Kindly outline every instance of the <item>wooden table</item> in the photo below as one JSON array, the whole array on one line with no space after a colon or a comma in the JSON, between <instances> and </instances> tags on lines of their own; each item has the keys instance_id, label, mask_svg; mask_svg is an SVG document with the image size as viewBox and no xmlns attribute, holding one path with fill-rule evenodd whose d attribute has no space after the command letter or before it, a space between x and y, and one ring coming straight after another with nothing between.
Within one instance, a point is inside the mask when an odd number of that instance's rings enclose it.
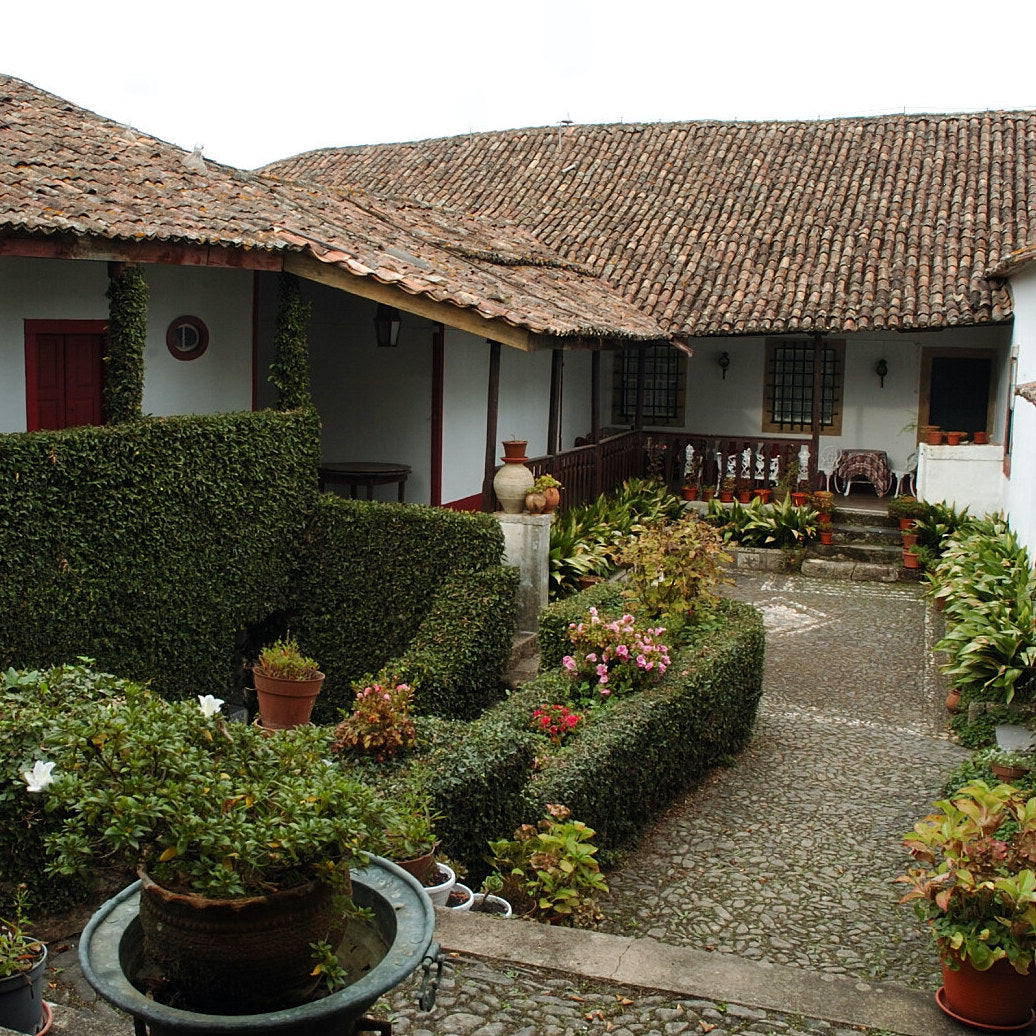
<instances>
[{"instance_id":1,"label":"wooden table","mask_svg":"<svg viewBox=\"0 0 1036 1036\"><path fill-rule=\"evenodd\" d=\"M879 497L886 495L892 487L892 474L886 451L879 450L849 449L841 452L835 472L837 482L844 483L844 495L847 496L853 479L865 479L871 483Z\"/></svg>"},{"instance_id":2,"label":"wooden table","mask_svg":"<svg viewBox=\"0 0 1036 1036\"><path fill-rule=\"evenodd\" d=\"M405 483L412 469L409 465L381 462L335 462L322 464L318 468L319 489L323 492L327 483L339 483L349 485L351 498L356 499L358 487L362 486L366 487L366 500L373 500L373 486L398 483L398 501L402 503L405 498Z\"/></svg>"}]
</instances>

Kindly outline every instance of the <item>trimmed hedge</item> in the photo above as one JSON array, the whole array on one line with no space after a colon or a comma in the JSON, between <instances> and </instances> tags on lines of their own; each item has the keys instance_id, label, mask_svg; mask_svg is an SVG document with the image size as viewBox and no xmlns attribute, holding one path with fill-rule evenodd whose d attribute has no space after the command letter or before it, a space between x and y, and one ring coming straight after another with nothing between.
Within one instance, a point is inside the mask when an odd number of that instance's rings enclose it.
<instances>
[{"instance_id":1,"label":"trimmed hedge","mask_svg":"<svg viewBox=\"0 0 1036 1036\"><path fill-rule=\"evenodd\" d=\"M327 494L319 498L308 530L290 617L291 627L308 654L319 661L328 678L313 715L316 722L335 721L353 702L351 683L405 655L427 617L447 613L447 597L437 607L435 597L447 578L499 566L503 551L503 535L499 523L489 515L463 514L446 510L351 500ZM442 697L433 687L438 679L446 689L459 678L450 671L454 662L431 649L446 636L432 619L417 647L413 665L440 672L430 683L431 698ZM506 615L498 614L493 618L477 617L491 634L481 660L466 646L459 660L469 672L473 666L495 664L501 636L510 640L514 630L505 631ZM498 608L510 577L490 575L487 594ZM473 616L461 617L458 610L450 623L472 621Z\"/></svg>"},{"instance_id":2,"label":"trimmed hedge","mask_svg":"<svg viewBox=\"0 0 1036 1036\"><path fill-rule=\"evenodd\" d=\"M428 713L455 719L472 719L504 694L499 678L506 666L517 625L519 572L517 568L499 566L471 573L460 573L446 578L436 595L429 613L403 656L391 662L387 668L401 680L416 685L415 708L418 713Z\"/></svg>"},{"instance_id":3,"label":"trimmed hedge","mask_svg":"<svg viewBox=\"0 0 1036 1036\"><path fill-rule=\"evenodd\" d=\"M221 696L233 685L236 633L282 607L307 521L316 500L319 421L310 409L288 413L262 412L141 420L125 424L0 436L0 612L0 665L41 668L86 655L96 660L99 668L139 681L147 680L170 699L211 692Z\"/></svg>"},{"instance_id":4,"label":"trimmed hedge","mask_svg":"<svg viewBox=\"0 0 1036 1036\"><path fill-rule=\"evenodd\" d=\"M620 698L594 713L591 723L562 750L549 752L529 787L534 805L529 821L542 816L545 803L560 802L596 831L595 843L602 849L618 849L633 842L651 818L662 812L676 796L702 778L716 763L745 746L753 728L762 691L764 632L761 615L749 605L723 600L718 608L726 623L694 648L679 651L659 685ZM523 686L495 711L516 730L527 726L535 706L566 700L567 679L552 671Z\"/></svg>"}]
</instances>

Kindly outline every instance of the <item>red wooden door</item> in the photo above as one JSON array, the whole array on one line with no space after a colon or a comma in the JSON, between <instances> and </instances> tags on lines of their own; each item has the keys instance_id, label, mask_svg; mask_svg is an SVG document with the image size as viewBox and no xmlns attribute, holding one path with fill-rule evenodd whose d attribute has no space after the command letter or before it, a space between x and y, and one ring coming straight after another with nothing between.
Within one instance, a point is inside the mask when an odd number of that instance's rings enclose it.
<instances>
[{"instance_id":1,"label":"red wooden door","mask_svg":"<svg viewBox=\"0 0 1036 1036\"><path fill-rule=\"evenodd\" d=\"M103 359L105 342L102 321L26 321L27 430L56 429L80 425L103 423Z\"/></svg>"}]
</instances>

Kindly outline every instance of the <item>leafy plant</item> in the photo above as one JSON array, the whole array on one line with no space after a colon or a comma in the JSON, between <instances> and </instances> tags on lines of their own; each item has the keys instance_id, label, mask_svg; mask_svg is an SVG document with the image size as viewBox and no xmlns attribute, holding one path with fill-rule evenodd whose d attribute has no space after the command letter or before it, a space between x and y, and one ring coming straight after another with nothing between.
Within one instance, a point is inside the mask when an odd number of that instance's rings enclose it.
<instances>
[{"instance_id":1,"label":"leafy plant","mask_svg":"<svg viewBox=\"0 0 1036 1036\"><path fill-rule=\"evenodd\" d=\"M916 519L924 516L927 511L927 505L911 495L900 495L892 498L887 505L887 512L891 517Z\"/></svg>"},{"instance_id":2,"label":"leafy plant","mask_svg":"<svg viewBox=\"0 0 1036 1036\"><path fill-rule=\"evenodd\" d=\"M615 556L617 563L627 570L625 595L635 612L651 621L664 621L676 634L697 615L711 613L717 600L715 589L720 583L720 564L730 561L730 556L724 552L721 538L714 529L693 514L674 521L661 521L642 527L617 550Z\"/></svg>"},{"instance_id":3,"label":"leafy plant","mask_svg":"<svg viewBox=\"0 0 1036 1036\"><path fill-rule=\"evenodd\" d=\"M415 860L435 851L438 841L436 826L444 817L434 809L428 790L418 784L418 777L392 784L388 790L389 810L385 834L387 845L386 852L389 858L398 861Z\"/></svg>"},{"instance_id":4,"label":"leafy plant","mask_svg":"<svg viewBox=\"0 0 1036 1036\"><path fill-rule=\"evenodd\" d=\"M535 826L528 824L521 826L510 840L491 841L492 864L501 877L503 894L519 913L527 913L539 920L561 923L593 918L597 911L596 893L609 891L595 856L597 849L591 842L595 832L580 821L571 820L569 810L563 805L551 804L546 807L548 815Z\"/></svg>"},{"instance_id":5,"label":"leafy plant","mask_svg":"<svg viewBox=\"0 0 1036 1036\"><path fill-rule=\"evenodd\" d=\"M340 752L353 750L371 754L380 762L415 746L417 737L411 710L413 691L409 685L390 678L382 682L359 684L354 687L356 699L352 713L335 727L334 750Z\"/></svg>"},{"instance_id":6,"label":"leafy plant","mask_svg":"<svg viewBox=\"0 0 1036 1036\"><path fill-rule=\"evenodd\" d=\"M276 678L291 680L309 680L319 675L320 671L317 661L303 654L296 639L287 635L262 648L259 655L255 668L264 675Z\"/></svg>"},{"instance_id":7,"label":"leafy plant","mask_svg":"<svg viewBox=\"0 0 1036 1036\"><path fill-rule=\"evenodd\" d=\"M530 492L540 493L549 488L564 489L562 483L549 473L545 473L536 477Z\"/></svg>"},{"instance_id":8,"label":"leafy plant","mask_svg":"<svg viewBox=\"0 0 1036 1036\"><path fill-rule=\"evenodd\" d=\"M232 898L295 886L318 877L335 885L348 867L361 865L366 851L378 851L382 847L387 809L376 793L340 766L328 765L329 732L309 726L268 737L252 725L224 723L218 699L204 695L196 702L167 703L140 686L126 685L124 702L89 702L54 718L44 734L41 755L31 771L21 773L30 794L42 794L49 810L61 810L61 825L45 838L52 873L82 873L98 858L120 860L131 866L140 861L154 880L172 890Z\"/></svg>"},{"instance_id":9,"label":"leafy plant","mask_svg":"<svg viewBox=\"0 0 1036 1036\"><path fill-rule=\"evenodd\" d=\"M937 811L916 824L903 842L918 865L897 879L908 888L901 902L914 902L919 918L928 923L944 960L953 968L966 959L978 971L988 970L997 960L1007 959L1018 973L1027 974L1036 957L1036 798L1006 783L993 786L977 779L963 786L952 798L935 802Z\"/></svg>"}]
</instances>

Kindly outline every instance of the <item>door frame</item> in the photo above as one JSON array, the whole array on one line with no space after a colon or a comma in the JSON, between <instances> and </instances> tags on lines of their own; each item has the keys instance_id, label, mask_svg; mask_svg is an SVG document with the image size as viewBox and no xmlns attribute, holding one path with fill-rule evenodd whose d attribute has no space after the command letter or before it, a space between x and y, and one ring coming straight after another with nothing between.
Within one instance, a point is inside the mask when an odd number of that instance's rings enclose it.
<instances>
[{"instance_id":1,"label":"door frame","mask_svg":"<svg viewBox=\"0 0 1036 1036\"><path fill-rule=\"evenodd\" d=\"M92 334L107 336L108 322L104 320L27 319L24 322L25 389L26 409L26 431L39 430L37 409L38 389L38 377L36 339L40 334Z\"/></svg>"},{"instance_id":2,"label":"door frame","mask_svg":"<svg viewBox=\"0 0 1036 1036\"><path fill-rule=\"evenodd\" d=\"M986 406L987 410L986 431L992 434L994 430L989 426L996 413L998 374L998 361L1001 355L996 348L960 348L929 346L923 346L921 352L918 391L918 409L917 424L919 429L930 422L932 360L945 358L976 359L988 359L990 363L990 378Z\"/></svg>"}]
</instances>

